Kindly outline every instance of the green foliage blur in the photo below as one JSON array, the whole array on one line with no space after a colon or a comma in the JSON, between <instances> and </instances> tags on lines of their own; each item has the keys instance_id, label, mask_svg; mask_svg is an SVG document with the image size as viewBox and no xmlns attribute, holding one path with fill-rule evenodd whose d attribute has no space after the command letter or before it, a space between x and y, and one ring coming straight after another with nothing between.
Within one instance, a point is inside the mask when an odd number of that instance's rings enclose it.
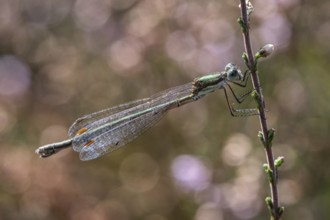
<instances>
[{"instance_id":1,"label":"green foliage blur","mask_svg":"<svg viewBox=\"0 0 330 220\"><path fill-rule=\"evenodd\" d=\"M120 150L89 162L81 162L77 153L68 149L46 159L40 159L33 151L42 145L67 139L67 130L75 119L89 113L130 101L150 96L165 89L193 81L195 77L214 71L221 71L228 62L236 63L245 71L244 63L241 57L244 47L240 28L236 21L239 15L238 1L228 0L75 0L0 0L0 219L13 220L58 219L173 220L270 219L264 199L269 195L269 186L261 165L266 162L263 147L257 136L260 129L258 117L234 118L229 115L222 90L211 94L199 101L170 111L160 123ZM273 147L276 157L285 156L285 162L279 170L279 198L285 209L283 219L317 220L330 218L330 176L327 170L329 166L330 101L330 42L330 4L326 1L273 0L253 1L254 11L251 17L251 34L254 52L267 43L275 45L275 52L268 59L260 60L259 72L266 103L269 126L276 129ZM254 107L252 99L245 107ZM241 88L238 93L245 93Z\"/></svg>"}]
</instances>

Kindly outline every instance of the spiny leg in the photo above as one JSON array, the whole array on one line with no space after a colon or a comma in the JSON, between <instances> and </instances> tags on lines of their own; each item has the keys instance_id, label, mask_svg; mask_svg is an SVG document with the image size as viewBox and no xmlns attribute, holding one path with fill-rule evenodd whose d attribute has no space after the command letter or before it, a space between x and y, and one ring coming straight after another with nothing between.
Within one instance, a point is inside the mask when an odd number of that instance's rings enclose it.
<instances>
[{"instance_id":1,"label":"spiny leg","mask_svg":"<svg viewBox=\"0 0 330 220\"><path fill-rule=\"evenodd\" d=\"M238 104L239 102L239 104L242 103L246 98L247 97L251 94L253 90L251 90L244 94L240 96L237 96L234 91L230 84L226 83L226 84L229 88L234 97Z\"/></svg>"},{"instance_id":2,"label":"spiny leg","mask_svg":"<svg viewBox=\"0 0 330 220\"><path fill-rule=\"evenodd\" d=\"M259 113L258 109L254 108L255 109L236 109L230 104L226 89L225 87L224 90L224 91L226 99L227 105L232 116L235 117L243 117L248 116L259 115Z\"/></svg>"},{"instance_id":3,"label":"spiny leg","mask_svg":"<svg viewBox=\"0 0 330 220\"><path fill-rule=\"evenodd\" d=\"M248 92L238 97L235 93L231 86L227 83L226 84L230 89L234 97L239 104L243 102L246 98L249 95L254 91L252 90L248 91ZM232 83L238 86L245 88L247 85L248 79L250 78L251 72L250 70L246 70L243 76L242 83L240 83L232 81L231 83ZM264 108L265 108L265 103L262 103ZM267 109L265 109L265 111L270 111Z\"/></svg>"},{"instance_id":4,"label":"spiny leg","mask_svg":"<svg viewBox=\"0 0 330 220\"><path fill-rule=\"evenodd\" d=\"M246 70L243 76L243 79L240 81L243 83L236 82L232 82L232 83L241 87L246 87L247 85L248 80L251 74L252 73L248 70Z\"/></svg>"},{"instance_id":5,"label":"spiny leg","mask_svg":"<svg viewBox=\"0 0 330 220\"><path fill-rule=\"evenodd\" d=\"M226 83L226 84L229 88L231 91L231 92L233 95L238 104L240 104L245 101L245 99L255 90L250 90L246 93L238 97L235 93L233 89L230 84ZM231 104L231 105L233 109L236 109L233 106L236 104L234 103ZM265 108L265 111L268 112L269 110ZM265 105L263 102L263 106L265 107ZM237 110L239 110L238 108Z\"/></svg>"},{"instance_id":6,"label":"spiny leg","mask_svg":"<svg viewBox=\"0 0 330 220\"><path fill-rule=\"evenodd\" d=\"M244 94L240 96L237 96L233 89L229 83L226 83L226 84L229 88L235 99L239 104L243 102L246 98L247 97L251 94L253 90L251 90ZM241 87L246 87L247 85L248 80L250 76L250 71L248 70L246 70L243 77L242 82L243 82L242 84L237 82L230 82Z\"/></svg>"}]
</instances>

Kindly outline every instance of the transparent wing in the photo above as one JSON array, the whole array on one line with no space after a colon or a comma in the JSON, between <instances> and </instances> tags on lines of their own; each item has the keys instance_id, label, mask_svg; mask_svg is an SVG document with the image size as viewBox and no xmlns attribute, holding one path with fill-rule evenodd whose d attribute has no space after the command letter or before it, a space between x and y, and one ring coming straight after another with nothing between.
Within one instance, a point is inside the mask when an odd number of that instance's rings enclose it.
<instances>
[{"instance_id":1,"label":"transparent wing","mask_svg":"<svg viewBox=\"0 0 330 220\"><path fill-rule=\"evenodd\" d=\"M87 146L88 145L84 146L80 152L80 159L84 161L91 160L118 149L136 138L149 128L156 124L164 115L166 111L158 111L156 112L150 112L125 123L111 130L96 137L91 145Z\"/></svg>"},{"instance_id":2,"label":"transparent wing","mask_svg":"<svg viewBox=\"0 0 330 220\"><path fill-rule=\"evenodd\" d=\"M107 109L91 114L82 117L76 120L70 128L68 133L71 138L74 138L81 129L85 128L88 130L96 128L104 124L114 121L127 115L133 114L136 112L142 111L148 108L159 105L159 104L168 102L174 100L178 99L181 97L191 94L192 90L192 83L188 83L183 85L172 88L169 89L152 96L150 98L146 98L124 104L111 108Z\"/></svg>"},{"instance_id":3,"label":"transparent wing","mask_svg":"<svg viewBox=\"0 0 330 220\"><path fill-rule=\"evenodd\" d=\"M106 109L90 114L89 114L77 119L71 126L68 132L68 135L72 138L77 135L78 131L84 128L90 129L96 126L97 125L97 121L105 118L108 116L113 115L119 112L123 111L150 101L150 98L146 98L138 100L137 100L120 105L110 108Z\"/></svg>"},{"instance_id":4,"label":"transparent wing","mask_svg":"<svg viewBox=\"0 0 330 220\"><path fill-rule=\"evenodd\" d=\"M135 102L140 104L127 109L108 115L108 112L112 112L112 110L105 110L107 113L100 112L92 114L78 121L80 129L85 128L81 134L73 136L72 146L74 151L81 152L84 147L95 145L105 146L107 145L100 143L99 145L98 141L106 143L111 146L116 144L117 142L122 143L127 143L141 133L152 125L161 118L160 115L162 115L168 110L178 106L177 103L180 99L191 95L192 86L190 82L187 84L172 88L146 99L142 99L142 102ZM111 133L112 130L117 131L117 133ZM99 136L105 137L107 138L99 138ZM130 104L124 104L125 107ZM129 129L131 125L133 129ZM118 133L118 137L114 136ZM93 118L94 115L98 117ZM108 133L112 135L105 135ZM147 99L147 102L143 102Z\"/></svg>"}]
</instances>

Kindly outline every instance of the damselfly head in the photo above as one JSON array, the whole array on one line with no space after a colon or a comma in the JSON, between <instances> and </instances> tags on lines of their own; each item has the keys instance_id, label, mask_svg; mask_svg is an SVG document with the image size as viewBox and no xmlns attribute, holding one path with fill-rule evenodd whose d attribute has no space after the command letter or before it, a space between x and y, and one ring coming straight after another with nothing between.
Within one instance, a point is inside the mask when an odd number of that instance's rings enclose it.
<instances>
[{"instance_id":1,"label":"damselfly head","mask_svg":"<svg viewBox=\"0 0 330 220\"><path fill-rule=\"evenodd\" d=\"M225 68L226 78L229 81L239 81L243 79L243 76L241 71L235 64L229 63L228 63Z\"/></svg>"}]
</instances>

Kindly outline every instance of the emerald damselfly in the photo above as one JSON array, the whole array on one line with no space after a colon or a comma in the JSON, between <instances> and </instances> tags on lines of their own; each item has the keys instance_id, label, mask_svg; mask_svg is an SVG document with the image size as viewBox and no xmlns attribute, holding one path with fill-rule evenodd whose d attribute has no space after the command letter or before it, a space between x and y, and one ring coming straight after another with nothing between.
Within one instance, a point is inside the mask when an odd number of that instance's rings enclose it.
<instances>
[{"instance_id":1,"label":"emerald damselfly","mask_svg":"<svg viewBox=\"0 0 330 220\"><path fill-rule=\"evenodd\" d=\"M238 103L241 103L250 92L247 93L240 97L237 97L229 83L245 87L249 76L249 72L242 73L236 65L229 63L223 72L213 72L196 79L192 82L166 90L148 98L142 99L127 103L84 116L76 120L70 128L68 134L70 139L61 142L45 145L38 148L35 152L42 157L47 157L52 155L63 149L72 146L73 150L80 153L80 159L85 161L95 159L105 154L113 151L123 146L136 138L143 132L157 123L164 115L169 110L200 99L206 95L219 89L223 89L225 94L230 113L234 116L245 116L258 114L258 109L235 109L229 102L226 87L229 88Z\"/></svg>"}]
</instances>

